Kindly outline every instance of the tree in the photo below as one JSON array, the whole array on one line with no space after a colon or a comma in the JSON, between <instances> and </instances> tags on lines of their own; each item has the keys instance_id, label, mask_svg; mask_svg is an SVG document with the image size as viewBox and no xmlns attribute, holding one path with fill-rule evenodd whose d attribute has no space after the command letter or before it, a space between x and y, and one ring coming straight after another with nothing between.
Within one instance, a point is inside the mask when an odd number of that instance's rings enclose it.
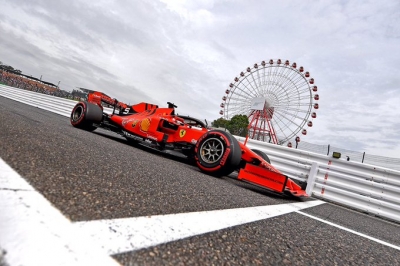
<instances>
[{"instance_id":1,"label":"tree","mask_svg":"<svg viewBox=\"0 0 400 266\"><path fill-rule=\"evenodd\" d=\"M18 69L14 69L12 66L6 65L4 65L0 60L0 69L1 69L14 73L21 74L22 72L22 71Z\"/></svg>"},{"instance_id":2,"label":"tree","mask_svg":"<svg viewBox=\"0 0 400 266\"><path fill-rule=\"evenodd\" d=\"M2 69L9 71L14 71L14 68L11 66L5 65L1 65Z\"/></svg>"},{"instance_id":3,"label":"tree","mask_svg":"<svg viewBox=\"0 0 400 266\"><path fill-rule=\"evenodd\" d=\"M246 115L234 115L231 120L227 120L223 118L218 118L220 119L215 120L211 123L212 127L217 127L224 128L228 129L231 134L245 137L247 134L248 129L247 128L249 123L248 118Z\"/></svg>"},{"instance_id":4,"label":"tree","mask_svg":"<svg viewBox=\"0 0 400 266\"><path fill-rule=\"evenodd\" d=\"M247 134L248 129L247 129L249 124L248 117L245 115L236 115L232 117L232 118L229 122L227 127L230 132L234 135L241 136L245 137Z\"/></svg>"},{"instance_id":5,"label":"tree","mask_svg":"<svg viewBox=\"0 0 400 266\"><path fill-rule=\"evenodd\" d=\"M226 128L229 122L230 121L223 118L219 118L219 119L213 121L211 124L212 127L217 127Z\"/></svg>"}]
</instances>

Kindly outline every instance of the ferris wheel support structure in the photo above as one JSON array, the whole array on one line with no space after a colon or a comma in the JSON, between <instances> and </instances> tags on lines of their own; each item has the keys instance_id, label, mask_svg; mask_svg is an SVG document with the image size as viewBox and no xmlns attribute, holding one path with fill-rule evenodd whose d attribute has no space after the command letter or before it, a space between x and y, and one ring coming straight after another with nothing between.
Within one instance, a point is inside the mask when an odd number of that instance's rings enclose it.
<instances>
[{"instance_id":1,"label":"ferris wheel support structure","mask_svg":"<svg viewBox=\"0 0 400 266\"><path fill-rule=\"evenodd\" d=\"M277 136L271 122L271 117L264 114L267 112L265 106L262 111L258 110L252 110L249 116L250 121L249 124L249 137L252 139L257 139L263 141L267 141L267 136L268 138L268 142L276 144L278 144L278 141Z\"/></svg>"}]
</instances>

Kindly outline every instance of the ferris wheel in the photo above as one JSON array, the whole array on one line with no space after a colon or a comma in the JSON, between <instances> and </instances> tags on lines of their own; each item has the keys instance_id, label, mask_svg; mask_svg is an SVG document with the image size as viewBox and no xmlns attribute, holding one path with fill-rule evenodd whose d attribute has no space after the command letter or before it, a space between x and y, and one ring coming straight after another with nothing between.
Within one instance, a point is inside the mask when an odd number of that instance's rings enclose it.
<instances>
[{"instance_id":1,"label":"ferris wheel","mask_svg":"<svg viewBox=\"0 0 400 266\"><path fill-rule=\"evenodd\" d=\"M310 73L301 66L297 68L297 63L290 64L289 60L284 61L271 59L269 62L263 61L240 73L229 86L222 98L221 109L220 114L226 119L230 120L235 115L244 115L248 116L249 122L248 134L249 138L281 145L286 143L290 147L292 146L291 141L294 137L296 142L300 142L299 132L306 136L308 127L313 127L313 119L317 117L316 111L319 107L318 100L317 87L314 83L314 79L310 77Z\"/></svg>"}]
</instances>

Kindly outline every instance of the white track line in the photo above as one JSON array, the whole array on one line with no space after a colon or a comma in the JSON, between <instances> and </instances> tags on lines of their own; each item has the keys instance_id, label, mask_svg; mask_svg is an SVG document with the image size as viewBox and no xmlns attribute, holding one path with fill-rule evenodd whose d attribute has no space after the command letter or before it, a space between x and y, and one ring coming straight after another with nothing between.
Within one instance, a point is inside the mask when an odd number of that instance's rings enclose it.
<instances>
[{"instance_id":1,"label":"white track line","mask_svg":"<svg viewBox=\"0 0 400 266\"><path fill-rule=\"evenodd\" d=\"M231 209L197 212L163 215L107 220L100 220L84 222L77 222L73 224L86 233L91 235L95 241L105 249L110 254L116 254L145 248L197 235L203 234L230 227L261 220L289 213L306 208L313 207L324 203L323 201L316 200L312 201L276 205Z\"/></svg>"},{"instance_id":2,"label":"white track line","mask_svg":"<svg viewBox=\"0 0 400 266\"><path fill-rule=\"evenodd\" d=\"M296 211L296 213L298 213L307 217L311 218L329 225L354 234L368 239L381 244L395 249L400 250L400 246L397 246L384 241L378 239L361 233L345 227L339 225L317 217L311 215L300 211Z\"/></svg>"},{"instance_id":3,"label":"white track line","mask_svg":"<svg viewBox=\"0 0 400 266\"><path fill-rule=\"evenodd\" d=\"M71 223L41 195L0 158L0 249L7 252L4 259L10 266L17 265L117 265L119 264L105 253L114 254L132 251L211 232L294 212L398 250L400 247L302 212L300 210L326 203L319 200L304 202L265 206L175 214L106 220Z\"/></svg>"},{"instance_id":4,"label":"white track line","mask_svg":"<svg viewBox=\"0 0 400 266\"><path fill-rule=\"evenodd\" d=\"M88 237L81 234L62 213L52 206L50 202L48 201L0 158L0 249L7 251L3 259L9 265L38 265L42 266L51 265L120 265L114 260Z\"/></svg>"}]
</instances>

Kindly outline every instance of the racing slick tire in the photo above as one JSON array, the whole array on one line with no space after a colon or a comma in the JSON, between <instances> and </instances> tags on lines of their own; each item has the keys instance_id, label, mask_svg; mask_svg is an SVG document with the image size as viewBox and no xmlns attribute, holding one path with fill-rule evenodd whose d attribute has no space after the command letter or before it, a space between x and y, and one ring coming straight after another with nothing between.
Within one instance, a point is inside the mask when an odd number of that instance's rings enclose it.
<instances>
[{"instance_id":1,"label":"racing slick tire","mask_svg":"<svg viewBox=\"0 0 400 266\"><path fill-rule=\"evenodd\" d=\"M70 120L72 126L88 131L92 131L98 128L94 126L93 123L98 123L102 121L103 117L103 111L98 105L87 102L80 102L76 104L71 113Z\"/></svg>"},{"instance_id":2,"label":"racing slick tire","mask_svg":"<svg viewBox=\"0 0 400 266\"><path fill-rule=\"evenodd\" d=\"M251 149L252 151L258 155L263 159L269 163L270 165L271 163L271 162L269 158L265 152L255 149Z\"/></svg>"},{"instance_id":3,"label":"racing slick tire","mask_svg":"<svg viewBox=\"0 0 400 266\"><path fill-rule=\"evenodd\" d=\"M197 142L195 149L195 156L196 164L200 170L208 174L218 177L228 175L238 168L241 158L241 150L238 142L230 133L220 130L211 130L204 134Z\"/></svg>"}]
</instances>

